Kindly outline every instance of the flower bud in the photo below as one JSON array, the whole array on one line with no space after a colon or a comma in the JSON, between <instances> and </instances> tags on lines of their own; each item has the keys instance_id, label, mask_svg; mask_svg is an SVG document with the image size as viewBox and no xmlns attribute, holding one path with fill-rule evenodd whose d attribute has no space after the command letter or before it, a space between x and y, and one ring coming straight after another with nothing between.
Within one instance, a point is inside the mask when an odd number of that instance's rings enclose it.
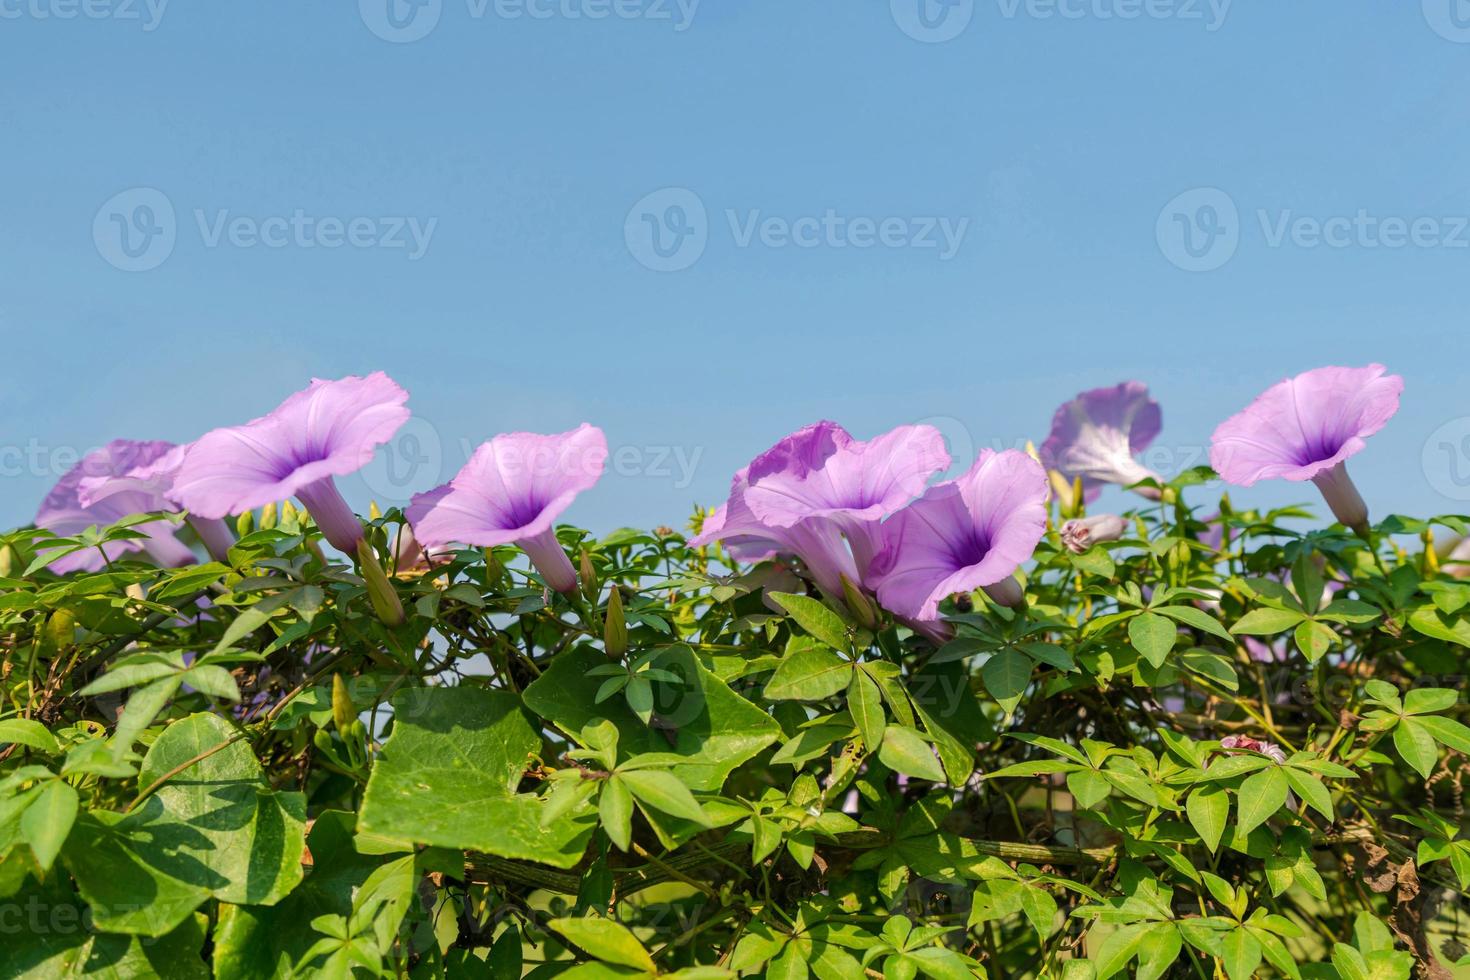
<instances>
[{"instance_id":1,"label":"flower bud","mask_svg":"<svg viewBox=\"0 0 1470 980\"><path fill-rule=\"evenodd\" d=\"M847 574L842 573L841 582L845 604L853 616L862 627L871 631L878 629L879 619L878 611L871 600L852 580Z\"/></svg>"},{"instance_id":2,"label":"flower bud","mask_svg":"<svg viewBox=\"0 0 1470 980\"><path fill-rule=\"evenodd\" d=\"M1069 521L1060 529L1060 536L1064 545L1072 552L1078 554L1086 552L1093 544L1104 541L1118 540L1128 528L1129 523L1124 517L1108 514L1099 514Z\"/></svg>"},{"instance_id":3,"label":"flower bud","mask_svg":"<svg viewBox=\"0 0 1470 980\"><path fill-rule=\"evenodd\" d=\"M346 737L356 719L357 711L352 701L346 684L340 674L334 672L332 687L332 711L333 719L339 733Z\"/></svg>"},{"instance_id":4,"label":"flower bud","mask_svg":"<svg viewBox=\"0 0 1470 980\"><path fill-rule=\"evenodd\" d=\"M242 538L253 532L255 525L255 516L253 510L244 510L236 519L236 527L237 535Z\"/></svg>"},{"instance_id":5,"label":"flower bud","mask_svg":"<svg viewBox=\"0 0 1470 980\"><path fill-rule=\"evenodd\" d=\"M628 636L620 589L614 584L610 590L604 624L604 642L607 655L619 660L626 654L628 647Z\"/></svg>"},{"instance_id":6,"label":"flower bud","mask_svg":"<svg viewBox=\"0 0 1470 980\"><path fill-rule=\"evenodd\" d=\"M580 550L579 569L578 573L582 592L587 601L595 603L597 596L600 591L590 553L585 546Z\"/></svg>"},{"instance_id":7,"label":"flower bud","mask_svg":"<svg viewBox=\"0 0 1470 980\"><path fill-rule=\"evenodd\" d=\"M370 602L378 618L388 627L395 628L403 624L406 618L401 601L383 569L364 540L358 540L357 555L360 572L365 582Z\"/></svg>"},{"instance_id":8,"label":"flower bud","mask_svg":"<svg viewBox=\"0 0 1470 980\"><path fill-rule=\"evenodd\" d=\"M259 525L262 529L272 529L277 526L279 510L278 506L274 501L262 507Z\"/></svg>"},{"instance_id":9,"label":"flower bud","mask_svg":"<svg viewBox=\"0 0 1470 980\"><path fill-rule=\"evenodd\" d=\"M15 553L13 549L9 544L4 545L0 545L0 578L7 578L11 576L14 569Z\"/></svg>"}]
</instances>

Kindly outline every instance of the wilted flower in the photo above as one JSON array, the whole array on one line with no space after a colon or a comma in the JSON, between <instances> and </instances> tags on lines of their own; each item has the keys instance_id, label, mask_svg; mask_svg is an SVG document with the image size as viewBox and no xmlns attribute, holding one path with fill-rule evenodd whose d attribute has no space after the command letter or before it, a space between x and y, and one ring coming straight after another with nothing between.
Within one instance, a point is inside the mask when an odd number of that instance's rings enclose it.
<instances>
[{"instance_id":1,"label":"wilted flower","mask_svg":"<svg viewBox=\"0 0 1470 980\"><path fill-rule=\"evenodd\" d=\"M1266 477L1298 481L1311 480L1318 486L1338 522L1364 535L1368 527L1368 508L1347 473L1344 460L1365 448L1365 439L1380 430L1397 411L1403 384L1402 377L1386 374L1383 365L1372 364L1364 368L1327 367L1309 371L1271 386L1243 411L1221 423L1212 435L1211 465L1225 481L1247 487Z\"/></svg>"},{"instance_id":2,"label":"wilted flower","mask_svg":"<svg viewBox=\"0 0 1470 980\"><path fill-rule=\"evenodd\" d=\"M1082 393L1056 410L1049 435L1040 449L1043 464L1070 479L1081 477L1087 501L1096 499L1104 482L1128 487L1145 479L1161 479L1156 473L1140 464L1133 456L1145 450L1161 430L1161 412L1158 404L1150 398L1147 387L1140 382L1130 381L1111 387L1093 389ZM1149 499L1158 499L1160 493L1153 487L1136 487L1136 492Z\"/></svg>"},{"instance_id":3,"label":"wilted flower","mask_svg":"<svg viewBox=\"0 0 1470 980\"><path fill-rule=\"evenodd\" d=\"M513 433L500 435L481 445L450 483L427 493L416 494L406 512L415 537L426 548L436 548L455 542L483 548L512 543L524 550L551 589L567 594L577 590L577 573L555 535L553 523L581 492L596 484L603 472L608 451L603 431L586 423L574 430L556 435Z\"/></svg>"},{"instance_id":4,"label":"wilted flower","mask_svg":"<svg viewBox=\"0 0 1470 980\"><path fill-rule=\"evenodd\" d=\"M1234 750L1238 751L1243 750L1264 754L1278 763L1283 763L1287 760L1284 750L1274 743L1265 741L1242 735L1232 735L1221 739L1220 745L1222 749L1229 751Z\"/></svg>"},{"instance_id":5,"label":"wilted flower","mask_svg":"<svg viewBox=\"0 0 1470 980\"><path fill-rule=\"evenodd\" d=\"M882 525L883 548L874 563L879 601L888 609L914 623L937 623L939 603L950 594L984 587L997 600L1011 605L1023 599L1012 573L1032 554L1045 529L1047 481L1043 468L1026 454L1012 450L997 453L983 449L970 470L957 479L938 484Z\"/></svg>"},{"instance_id":6,"label":"wilted flower","mask_svg":"<svg viewBox=\"0 0 1470 980\"><path fill-rule=\"evenodd\" d=\"M83 506L90 507L104 500L112 499L120 505L139 508L135 513L172 512L178 508L170 496L177 474L190 447L163 442L131 443L131 445L150 448L140 451L141 462L121 474L96 474L84 476L78 485L78 496ZM236 540L222 520L188 514L186 519L212 557L227 562L229 549ZM159 447L167 447L163 452L158 452Z\"/></svg>"},{"instance_id":7,"label":"wilted flower","mask_svg":"<svg viewBox=\"0 0 1470 980\"><path fill-rule=\"evenodd\" d=\"M107 494L83 497L84 482L122 478L131 471L164 457L175 447L169 442L116 440L88 454L59 480L44 500L35 518L36 526L68 538L92 526L106 526L135 515L175 509L166 501L144 487L121 487ZM190 565L196 559L192 551L175 536L175 525L167 520L155 520L132 526L132 530L143 533L147 538L114 541L102 546L109 560L140 550L162 566ZM105 566L103 554L89 547L66 555L51 563L51 569L61 574L79 570L94 571Z\"/></svg>"},{"instance_id":8,"label":"wilted flower","mask_svg":"<svg viewBox=\"0 0 1470 980\"><path fill-rule=\"evenodd\" d=\"M752 483L775 474L794 474L798 479L819 467L826 458L853 441L850 435L835 423L824 421L807 426L781 440L734 475L728 500L705 522L701 533L689 541L696 548L720 539L736 560L759 561L781 552L798 556L822 591L833 600L843 595L842 576L856 582L861 578L837 522L823 517L807 517L785 527L772 526L758 518L746 500Z\"/></svg>"},{"instance_id":9,"label":"wilted flower","mask_svg":"<svg viewBox=\"0 0 1470 980\"><path fill-rule=\"evenodd\" d=\"M190 446L174 482L173 497L192 513L208 518L222 518L294 496L305 506L328 541L347 555L355 555L357 542L362 539L362 526L338 490L333 478L356 472L371 460L376 447L389 440L411 415L405 405L409 394L380 371L364 377L353 376L334 381L314 379L308 388L289 397L274 411L245 425L213 430Z\"/></svg>"},{"instance_id":10,"label":"wilted flower","mask_svg":"<svg viewBox=\"0 0 1470 980\"><path fill-rule=\"evenodd\" d=\"M790 528L811 520L831 521L845 535L852 552L860 581L866 581L877 546L878 522L902 508L925 490L930 478L951 464L942 434L930 425L901 426L868 441L835 440L832 451L814 459L797 459L779 467L758 460L753 465L744 501L760 523L773 528Z\"/></svg>"},{"instance_id":11,"label":"wilted flower","mask_svg":"<svg viewBox=\"0 0 1470 980\"><path fill-rule=\"evenodd\" d=\"M1074 553L1080 554L1087 551L1096 542L1119 540L1131 523L1121 516L1109 514L1098 514L1066 522L1060 530L1060 536L1065 546Z\"/></svg>"}]
</instances>

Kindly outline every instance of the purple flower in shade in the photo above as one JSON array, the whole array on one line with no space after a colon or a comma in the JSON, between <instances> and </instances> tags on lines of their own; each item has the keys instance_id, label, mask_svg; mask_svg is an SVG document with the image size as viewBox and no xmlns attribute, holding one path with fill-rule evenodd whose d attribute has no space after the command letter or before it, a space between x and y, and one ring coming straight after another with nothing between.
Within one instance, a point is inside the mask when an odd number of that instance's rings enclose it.
<instances>
[{"instance_id":1,"label":"purple flower in shade","mask_svg":"<svg viewBox=\"0 0 1470 980\"><path fill-rule=\"evenodd\" d=\"M171 443L117 440L89 453L63 476L45 498L35 518L35 525L67 538L93 526L106 526L135 515L175 509L171 505L146 489L126 489L84 501L81 489L84 481L120 477L137 467L153 462L173 450ZM162 566L192 565L195 554L175 536L175 525L165 518L136 525L131 529L146 534L146 538L110 542L98 549L83 549L63 556L50 564L51 569L61 574L79 570L94 571L124 554L142 551Z\"/></svg>"},{"instance_id":2,"label":"purple flower in shade","mask_svg":"<svg viewBox=\"0 0 1470 980\"><path fill-rule=\"evenodd\" d=\"M603 473L608 450L603 431L585 423L577 429L557 435L514 433L501 435L480 446L450 483L427 493L416 494L406 512L415 537L427 549L455 543L484 547L513 543L524 550L549 587L565 594L577 588L577 574L555 535L553 523L581 492L593 486Z\"/></svg>"},{"instance_id":3,"label":"purple flower in shade","mask_svg":"<svg viewBox=\"0 0 1470 980\"><path fill-rule=\"evenodd\" d=\"M779 529L798 527L809 521L831 522L843 533L851 549L860 582L867 582L878 545L878 522L904 507L924 491L931 477L951 465L942 434L930 425L902 426L868 441L834 440L833 450L817 459L796 459L794 465L771 466L753 462L744 500L750 511L764 526Z\"/></svg>"},{"instance_id":4,"label":"purple flower in shade","mask_svg":"<svg viewBox=\"0 0 1470 980\"><path fill-rule=\"evenodd\" d=\"M1140 382L1130 381L1113 386L1086 391L1059 407L1054 414L1050 433L1040 449L1041 460L1048 468L1059 471L1069 480L1080 476L1087 501L1096 499L1104 482L1128 487L1145 479L1161 479L1133 457L1150 445L1161 430L1161 413L1158 403L1150 399L1147 387ZM1158 499L1160 493L1153 487L1136 487L1136 492L1149 499Z\"/></svg>"},{"instance_id":5,"label":"purple flower in shade","mask_svg":"<svg viewBox=\"0 0 1470 980\"><path fill-rule=\"evenodd\" d=\"M78 486L78 497L83 505L89 507L110 499L119 505L139 508L135 513L172 512L178 508L170 496L175 478L190 446L161 443L134 443L138 446L169 447L159 455L155 447L140 454L141 462L121 474L96 474L83 477ZM223 521L190 514L185 518L212 557L220 561L228 561L228 552L235 540Z\"/></svg>"},{"instance_id":6,"label":"purple flower in shade","mask_svg":"<svg viewBox=\"0 0 1470 980\"><path fill-rule=\"evenodd\" d=\"M1074 553L1080 554L1090 549L1095 542L1119 540L1130 525L1129 521L1121 516L1109 514L1098 514L1066 522L1060 530L1060 536L1064 545Z\"/></svg>"},{"instance_id":7,"label":"purple flower in shade","mask_svg":"<svg viewBox=\"0 0 1470 980\"><path fill-rule=\"evenodd\" d=\"M334 381L314 379L308 388L291 396L272 412L243 426L215 429L191 445L174 480L172 497L194 514L206 518L220 518L294 496L306 507L329 543L352 556L363 537L361 524L339 492L333 478L356 472L370 461L377 446L385 442L408 420L407 393L381 371L365 377L353 376Z\"/></svg>"},{"instance_id":8,"label":"purple flower in shade","mask_svg":"<svg viewBox=\"0 0 1470 980\"><path fill-rule=\"evenodd\" d=\"M1262 754L1278 763L1283 763L1287 760L1284 750L1274 743L1241 735L1233 735L1223 738L1220 742L1220 747L1233 755L1241 751L1248 751Z\"/></svg>"},{"instance_id":9,"label":"purple flower in shade","mask_svg":"<svg viewBox=\"0 0 1470 980\"><path fill-rule=\"evenodd\" d=\"M1311 480L1318 486L1333 513L1342 524L1364 535L1368 528L1368 509L1347 473L1344 460L1365 448L1365 439L1380 430L1397 411L1404 381L1397 375L1386 375L1383 365L1372 364L1364 368L1329 367L1312 370L1275 384L1252 402L1246 409L1218 425L1212 438L1211 465L1226 482L1248 487L1261 479Z\"/></svg>"},{"instance_id":10,"label":"purple flower in shade","mask_svg":"<svg viewBox=\"0 0 1470 980\"><path fill-rule=\"evenodd\" d=\"M954 480L938 484L882 525L883 548L873 563L879 603L910 623L924 625L931 634L946 631L939 621L938 605L946 596L984 588L996 601L1013 606L1024 600L1013 573L1032 554L1046 527L1047 474L1029 455L1012 449L999 453L983 449L968 472Z\"/></svg>"},{"instance_id":11,"label":"purple flower in shade","mask_svg":"<svg viewBox=\"0 0 1470 980\"><path fill-rule=\"evenodd\" d=\"M758 518L746 500L753 482L778 474L793 474L798 479L814 471L831 455L854 442L850 435L835 423L823 421L805 427L779 441L734 475L728 500L706 521L700 533L689 541L692 546L701 547L719 539L735 560L760 561L782 552L796 555L823 593L833 600L843 596L843 576L856 584L861 576L836 521L821 517L804 518L784 527L770 525Z\"/></svg>"}]
</instances>

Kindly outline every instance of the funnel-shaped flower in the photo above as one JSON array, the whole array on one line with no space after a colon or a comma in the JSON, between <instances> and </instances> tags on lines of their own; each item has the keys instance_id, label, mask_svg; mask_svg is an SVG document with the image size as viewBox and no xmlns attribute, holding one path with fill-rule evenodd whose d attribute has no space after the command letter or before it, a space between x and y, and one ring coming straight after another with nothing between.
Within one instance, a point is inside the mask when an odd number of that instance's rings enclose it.
<instances>
[{"instance_id":1,"label":"funnel-shaped flower","mask_svg":"<svg viewBox=\"0 0 1470 980\"><path fill-rule=\"evenodd\" d=\"M1056 410L1049 435L1039 452L1046 467L1059 471L1068 479L1081 477L1087 501L1094 500L1100 493L1103 482L1127 486L1148 478L1159 479L1158 475L1133 458L1149 446L1161 430L1161 412L1158 404L1150 398L1147 387L1140 382L1130 381L1111 387L1094 389L1082 393ZM1137 492L1150 499L1158 499L1158 492L1150 487L1138 487Z\"/></svg>"},{"instance_id":2,"label":"funnel-shaped flower","mask_svg":"<svg viewBox=\"0 0 1470 980\"><path fill-rule=\"evenodd\" d=\"M959 478L931 487L924 495L882 524L884 546L874 563L879 601L893 613L919 624L936 624L939 603L947 596L989 586L998 601L1009 602L1020 598L1011 575L1033 552L1046 527L1047 478L1040 464L1024 453L1012 449L999 453L982 449L971 469Z\"/></svg>"},{"instance_id":3,"label":"funnel-shaped flower","mask_svg":"<svg viewBox=\"0 0 1470 980\"><path fill-rule=\"evenodd\" d=\"M796 554L823 592L832 600L843 596L842 576L856 582L861 577L836 522L823 517L806 517L783 527L763 522L749 506L748 496L755 481L791 473L797 480L816 470L829 456L854 442L849 434L835 423L825 421L812 424L786 437L760 455L732 478L730 496L689 543L697 548L719 539L738 561L760 561L778 552Z\"/></svg>"},{"instance_id":4,"label":"funnel-shaped flower","mask_svg":"<svg viewBox=\"0 0 1470 980\"><path fill-rule=\"evenodd\" d=\"M104 500L112 499L116 505L138 507L137 513L176 511L177 506L170 496L177 474L190 446L161 443L134 444L168 448L157 456L154 449L140 456L143 461L121 474L97 474L85 476L79 483L78 495L82 505L90 507ZM222 520L206 518L190 514L185 517L213 559L228 561L228 552L235 539Z\"/></svg>"},{"instance_id":5,"label":"funnel-shaped flower","mask_svg":"<svg viewBox=\"0 0 1470 980\"><path fill-rule=\"evenodd\" d=\"M1367 438L1380 430L1397 411L1404 381L1397 375L1386 375L1383 365L1373 364L1363 368L1329 367L1312 370L1277 383L1255 399L1245 410L1221 423L1213 434L1210 458L1213 469L1229 483L1248 487L1261 479L1311 480L1318 486L1336 518L1346 526L1365 534L1368 522L1367 507L1347 473L1344 460L1365 448Z\"/></svg>"},{"instance_id":6,"label":"funnel-shaped flower","mask_svg":"<svg viewBox=\"0 0 1470 980\"><path fill-rule=\"evenodd\" d=\"M847 536L861 581L868 578L870 566L876 551L878 522L902 508L925 490L930 478L951 464L942 434L930 425L900 426L885 434L866 441L842 440L824 457L778 468L760 468L754 463L745 502L758 520L773 528L792 528L812 519L831 521Z\"/></svg>"},{"instance_id":7,"label":"funnel-shaped flower","mask_svg":"<svg viewBox=\"0 0 1470 980\"><path fill-rule=\"evenodd\" d=\"M174 448L171 443L117 440L89 453L60 479L42 503L35 519L36 526L69 537L91 526L106 526L133 515L175 510L173 505L145 486L128 487L95 498L83 493L83 485L98 480L118 479L138 467L147 465L167 455ZM195 559L194 553L175 536L175 525L165 519L136 525L131 529L146 534L148 538L116 541L103 546L108 561L130 552L143 551L162 566L190 565ZM106 562L97 549L85 549L61 557L51 564L52 570L62 574L79 570L92 571L102 568Z\"/></svg>"},{"instance_id":8,"label":"funnel-shaped flower","mask_svg":"<svg viewBox=\"0 0 1470 980\"><path fill-rule=\"evenodd\" d=\"M525 551L549 587L566 594L576 591L578 575L554 534L553 523L579 493L596 484L603 472L608 451L603 431L585 423L577 429L557 435L514 433L500 435L480 446L450 483L433 491L417 494L405 512L416 538L427 549L455 543L484 547L513 543Z\"/></svg>"},{"instance_id":9,"label":"funnel-shaped flower","mask_svg":"<svg viewBox=\"0 0 1470 980\"><path fill-rule=\"evenodd\" d=\"M173 498L194 514L217 519L295 496L305 506L331 545L353 556L363 529L332 479L355 472L370 461L377 446L389 440L408 419L407 392L380 371L365 377L353 376L334 381L314 379L308 388L291 396L272 412L243 426L216 429L192 444L174 481Z\"/></svg>"}]
</instances>

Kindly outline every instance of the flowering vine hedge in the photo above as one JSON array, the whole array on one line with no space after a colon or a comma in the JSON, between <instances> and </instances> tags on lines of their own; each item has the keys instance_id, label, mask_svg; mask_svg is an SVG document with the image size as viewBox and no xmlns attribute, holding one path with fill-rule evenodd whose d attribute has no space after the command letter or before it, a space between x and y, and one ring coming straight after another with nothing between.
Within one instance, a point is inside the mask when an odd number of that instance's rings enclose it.
<instances>
[{"instance_id":1,"label":"flowering vine hedge","mask_svg":"<svg viewBox=\"0 0 1470 980\"><path fill-rule=\"evenodd\" d=\"M1042 448L953 461L935 429L907 425L865 441L826 421L791 434L734 475L728 499L682 532L621 530L599 537L554 522L600 479L608 449L601 430L502 435L481 446L450 484L418 494L406 510L354 515L332 480L360 469L409 417L406 393L383 374L314 383L263 418L177 445L119 440L88 456L46 497L33 526L0 535L0 976L713 978L1220 977L1445 978L1462 958L1460 895L1470 883L1470 841L1460 839L1470 729L1459 720L1470 614L1463 517L1372 519L1344 465L1396 412L1403 382L1376 366L1316 370L1276 385L1215 431L1209 468L1165 479L1135 459L1160 432L1161 412L1138 382L1087 392L1059 408ZM1205 487L1215 476L1243 488L1265 478L1315 482L1336 524L1296 507L1262 512ZM1086 511L1105 482L1133 488L1139 507L1122 515Z\"/></svg>"}]
</instances>

